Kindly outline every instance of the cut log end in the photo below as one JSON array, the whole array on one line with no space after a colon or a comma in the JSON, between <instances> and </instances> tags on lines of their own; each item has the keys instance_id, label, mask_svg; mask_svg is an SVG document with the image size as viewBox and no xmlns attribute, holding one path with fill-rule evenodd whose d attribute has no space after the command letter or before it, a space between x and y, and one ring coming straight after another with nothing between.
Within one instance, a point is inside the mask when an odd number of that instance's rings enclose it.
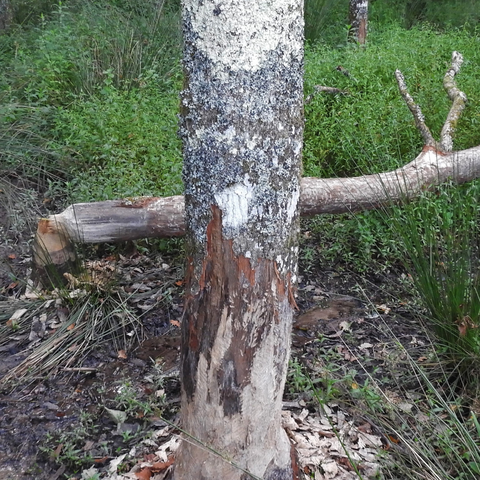
<instances>
[{"instance_id":1,"label":"cut log end","mask_svg":"<svg viewBox=\"0 0 480 480\"><path fill-rule=\"evenodd\" d=\"M50 219L41 219L38 224L37 233L32 247L33 255L33 260L32 279L35 285L41 288L52 288L64 286L67 282L63 274L67 272L76 272L79 268L77 262L73 243L69 239L65 232L57 228L58 224Z\"/></svg>"}]
</instances>

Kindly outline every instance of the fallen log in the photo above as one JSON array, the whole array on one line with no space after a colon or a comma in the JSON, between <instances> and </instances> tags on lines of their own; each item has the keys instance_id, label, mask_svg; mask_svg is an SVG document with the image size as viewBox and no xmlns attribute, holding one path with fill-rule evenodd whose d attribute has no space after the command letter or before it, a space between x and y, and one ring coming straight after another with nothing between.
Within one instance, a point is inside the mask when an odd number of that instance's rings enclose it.
<instances>
[{"instance_id":1,"label":"fallen log","mask_svg":"<svg viewBox=\"0 0 480 480\"><path fill-rule=\"evenodd\" d=\"M440 142L435 141L426 124L420 108L408 93L403 76L399 71L395 73L401 94L414 117L416 125L424 140L424 147L419 155L407 165L390 172L346 178L302 178L299 206L301 215L308 216L327 213L336 214L374 209L416 197L426 188L450 180L460 184L480 177L480 146L452 153L454 127L465 105L466 97L456 86L454 78L464 60L459 53L453 52L451 67L444 77L444 85L452 105L441 133ZM40 220L34 244L34 268L37 272L36 277L45 277L45 270L67 272L75 258L72 243L94 243L128 241L143 238L179 237L185 233L184 200L182 196L167 197L142 197L71 205L62 213Z\"/></svg>"}]
</instances>

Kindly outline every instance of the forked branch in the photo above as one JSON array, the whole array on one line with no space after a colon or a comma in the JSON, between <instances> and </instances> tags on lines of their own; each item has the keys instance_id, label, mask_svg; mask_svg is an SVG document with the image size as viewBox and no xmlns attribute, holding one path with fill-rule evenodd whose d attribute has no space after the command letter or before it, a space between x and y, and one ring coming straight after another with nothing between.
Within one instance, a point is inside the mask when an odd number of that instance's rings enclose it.
<instances>
[{"instance_id":1,"label":"forked branch","mask_svg":"<svg viewBox=\"0 0 480 480\"><path fill-rule=\"evenodd\" d=\"M441 132L440 142L436 142L425 122L425 118L419 105L415 103L408 91L403 74L397 69L395 73L400 92L414 118L415 123L423 138L425 146L433 147L441 153L453 152L453 137L456 125L461 114L465 106L467 99L466 94L457 88L454 76L458 73L463 62L463 56L458 52L454 51L452 55L451 66L445 75L443 83L445 89L452 103L451 108Z\"/></svg>"}]
</instances>

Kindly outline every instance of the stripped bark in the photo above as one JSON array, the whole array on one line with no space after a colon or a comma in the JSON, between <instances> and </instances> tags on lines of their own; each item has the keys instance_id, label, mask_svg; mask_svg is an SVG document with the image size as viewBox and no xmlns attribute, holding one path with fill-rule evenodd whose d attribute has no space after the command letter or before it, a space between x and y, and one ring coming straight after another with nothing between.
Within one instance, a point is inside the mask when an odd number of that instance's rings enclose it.
<instances>
[{"instance_id":1,"label":"stripped bark","mask_svg":"<svg viewBox=\"0 0 480 480\"><path fill-rule=\"evenodd\" d=\"M281 426L282 395L286 378L294 302L292 291L295 283L297 266L298 203L303 127L303 13L301 0L231 0L225 3L211 1L183 0L185 90L181 94L181 135L183 143L187 266L184 318L182 324L181 369L182 389L181 423L189 438L184 440L177 455L174 476L175 480L242 480L250 478L289 480L294 478L289 439Z\"/></svg>"}]
</instances>

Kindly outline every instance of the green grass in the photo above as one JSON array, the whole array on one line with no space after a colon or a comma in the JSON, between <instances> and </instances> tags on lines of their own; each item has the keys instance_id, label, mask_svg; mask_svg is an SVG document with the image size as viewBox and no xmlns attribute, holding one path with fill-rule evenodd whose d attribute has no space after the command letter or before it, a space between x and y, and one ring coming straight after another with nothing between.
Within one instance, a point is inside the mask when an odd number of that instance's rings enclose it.
<instances>
[{"instance_id":1,"label":"green grass","mask_svg":"<svg viewBox=\"0 0 480 480\"><path fill-rule=\"evenodd\" d=\"M479 322L480 318L479 233L480 218L478 204L480 185L478 180L460 187L446 184L424 193L415 202L409 203L396 217L389 217L400 240L405 253L404 264L411 277L438 340L438 350L452 362L458 379L464 384L478 383L480 362L480 337Z\"/></svg>"}]
</instances>

